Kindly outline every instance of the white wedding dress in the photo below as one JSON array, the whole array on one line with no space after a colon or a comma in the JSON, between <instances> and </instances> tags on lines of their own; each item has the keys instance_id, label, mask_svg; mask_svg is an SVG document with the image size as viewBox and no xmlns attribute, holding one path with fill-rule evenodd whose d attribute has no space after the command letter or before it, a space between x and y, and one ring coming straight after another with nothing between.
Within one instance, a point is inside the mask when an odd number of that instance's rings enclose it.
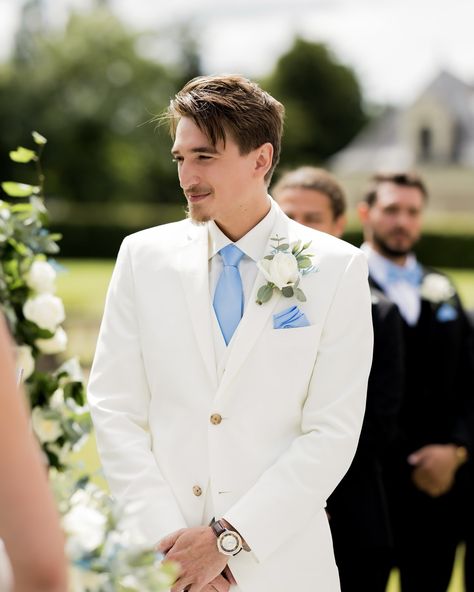
<instances>
[{"instance_id":1,"label":"white wedding dress","mask_svg":"<svg viewBox=\"0 0 474 592\"><path fill-rule=\"evenodd\" d=\"M0 538L0 592L8 592L11 590L12 582L12 575L9 561L2 541Z\"/></svg>"}]
</instances>

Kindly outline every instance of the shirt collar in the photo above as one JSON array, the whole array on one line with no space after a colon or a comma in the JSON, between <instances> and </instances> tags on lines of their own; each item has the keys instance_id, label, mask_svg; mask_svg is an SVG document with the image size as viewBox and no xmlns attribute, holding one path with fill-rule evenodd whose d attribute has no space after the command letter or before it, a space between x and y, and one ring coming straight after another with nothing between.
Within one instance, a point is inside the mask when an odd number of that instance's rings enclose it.
<instances>
[{"instance_id":1,"label":"shirt collar","mask_svg":"<svg viewBox=\"0 0 474 592\"><path fill-rule=\"evenodd\" d=\"M276 208L273 201L269 198L271 207L267 215L255 226L251 230L234 244L247 256L254 261L257 262L263 257L268 243L269 237L275 222L276 216ZM213 257L223 248L232 242L221 230L212 219L208 224L209 247L208 254L209 260Z\"/></svg>"},{"instance_id":2,"label":"shirt collar","mask_svg":"<svg viewBox=\"0 0 474 592\"><path fill-rule=\"evenodd\" d=\"M364 243L360 248L367 256L370 275L374 278L376 282L382 285L386 284L389 268L396 265L392 261L375 251L369 243ZM406 261L403 267L407 269L414 269L418 265L416 257L412 252L407 257Z\"/></svg>"}]
</instances>

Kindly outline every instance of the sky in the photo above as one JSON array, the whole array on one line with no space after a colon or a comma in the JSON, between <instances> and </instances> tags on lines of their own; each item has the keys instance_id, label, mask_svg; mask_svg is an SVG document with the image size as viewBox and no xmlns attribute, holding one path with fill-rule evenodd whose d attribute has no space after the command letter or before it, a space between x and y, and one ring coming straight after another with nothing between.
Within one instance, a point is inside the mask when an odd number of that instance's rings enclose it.
<instances>
[{"instance_id":1,"label":"sky","mask_svg":"<svg viewBox=\"0 0 474 592\"><path fill-rule=\"evenodd\" d=\"M238 72L250 77L258 78L270 72L279 56L289 50L295 34L312 41L326 43L338 60L354 68L368 102L403 104L410 103L440 69L445 69L469 83L474 83L474 0L198 0L109 0L109 4L128 25L137 30L171 30L183 23L191 23L195 28L201 49L203 67L206 73ZM7 57L19 18L22 0L0 0L0 59ZM87 8L93 0L44 0L50 4L50 19L57 26L64 24L69 6L81 9Z\"/></svg>"}]
</instances>

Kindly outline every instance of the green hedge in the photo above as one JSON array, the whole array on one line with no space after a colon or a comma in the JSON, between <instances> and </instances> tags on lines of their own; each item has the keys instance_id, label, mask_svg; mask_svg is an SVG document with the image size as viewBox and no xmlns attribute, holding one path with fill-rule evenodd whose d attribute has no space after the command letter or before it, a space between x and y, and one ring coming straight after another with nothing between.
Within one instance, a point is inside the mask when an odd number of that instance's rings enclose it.
<instances>
[{"instance_id":1,"label":"green hedge","mask_svg":"<svg viewBox=\"0 0 474 592\"><path fill-rule=\"evenodd\" d=\"M61 256L71 258L114 258L124 237L146 227L146 225L118 224L107 223L107 221L97 220L87 224L70 219L53 225L53 232L60 231L63 235L61 242ZM462 268L474 269L474 234L464 233L443 233L430 230L425 233L416 250L418 257L423 263L437 267ZM353 230L346 232L344 239L355 245L360 245L362 241L362 235L360 231ZM167 221L182 219L182 209L176 211L176 216L172 216Z\"/></svg>"}]
</instances>

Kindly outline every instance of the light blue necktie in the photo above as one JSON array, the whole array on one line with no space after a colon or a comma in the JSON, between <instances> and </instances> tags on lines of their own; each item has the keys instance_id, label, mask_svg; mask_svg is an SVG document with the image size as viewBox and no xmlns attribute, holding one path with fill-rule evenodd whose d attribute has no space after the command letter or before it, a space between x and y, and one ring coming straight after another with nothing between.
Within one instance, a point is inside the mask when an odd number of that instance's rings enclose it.
<instances>
[{"instance_id":1,"label":"light blue necktie","mask_svg":"<svg viewBox=\"0 0 474 592\"><path fill-rule=\"evenodd\" d=\"M219 251L223 261L223 268L216 287L213 304L217 319L223 335L226 345L229 343L242 317L244 304L243 290L241 278L239 271L238 266L244 254L238 247L231 243Z\"/></svg>"}]
</instances>

